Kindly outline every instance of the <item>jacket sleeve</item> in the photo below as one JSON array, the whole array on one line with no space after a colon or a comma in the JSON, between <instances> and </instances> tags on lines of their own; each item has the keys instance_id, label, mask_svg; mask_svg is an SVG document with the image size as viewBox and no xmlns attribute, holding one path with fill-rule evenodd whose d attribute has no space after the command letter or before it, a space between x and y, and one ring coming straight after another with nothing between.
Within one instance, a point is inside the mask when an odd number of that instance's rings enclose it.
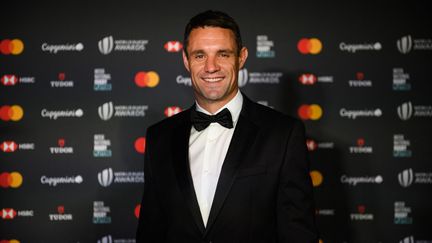
<instances>
[{"instance_id":1,"label":"jacket sleeve","mask_svg":"<svg viewBox=\"0 0 432 243\"><path fill-rule=\"evenodd\" d=\"M146 145L144 167L144 190L141 205L138 226L136 234L136 243L147 242L164 242L165 233L164 220L165 218L161 209L161 205L158 198L157 191L157 186L152 174L152 161L151 157L152 151L152 139L151 130L149 127L146 137L147 144Z\"/></svg>"},{"instance_id":2,"label":"jacket sleeve","mask_svg":"<svg viewBox=\"0 0 432 243\"><path fill-rule=\"evenodd\" d=\"M308 153L305 140L305 129L303 124L300 120L295 120L288 138L285 150L284 161L280 173L280 179L278 188L277 205L278 242L303 243L314 243L318 242L318 234L315 223L315 212L311 179L309 175L309 166Z\"/></svg>"}]
</instances>

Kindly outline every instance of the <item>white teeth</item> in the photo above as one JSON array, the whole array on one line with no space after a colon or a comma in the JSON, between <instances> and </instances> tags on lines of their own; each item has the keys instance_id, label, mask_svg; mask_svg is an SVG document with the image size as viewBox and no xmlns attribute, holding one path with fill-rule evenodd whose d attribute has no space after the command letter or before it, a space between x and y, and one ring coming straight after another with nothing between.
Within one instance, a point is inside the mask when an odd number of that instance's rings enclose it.
<instances>
[{"instance_id":1,"label":"white teeth","mask_svg":"<svg viewBox=\"0 0 432 243\"><path fill-rule=\"evenodd\" d=\"M224 79L222 78L204 78L202 79L208 82L216 82Z\"/></svg>"}]
</instances>

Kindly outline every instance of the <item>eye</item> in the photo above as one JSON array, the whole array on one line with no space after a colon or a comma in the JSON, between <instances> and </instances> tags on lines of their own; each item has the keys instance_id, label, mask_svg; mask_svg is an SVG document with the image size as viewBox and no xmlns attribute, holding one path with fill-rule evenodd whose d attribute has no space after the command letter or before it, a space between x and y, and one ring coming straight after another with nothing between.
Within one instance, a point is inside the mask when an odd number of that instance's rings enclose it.
<instances>
[{"instance_id":1,"label":"eye","mask_svg":"<svg viewBox=\"0 0 432 243\"><path fill-rule=\"evenodd\" d=\"M204 58L204 55L202 54L195 54L194 57L195 59L199 60Z\"/></svg>"},{"instance_id":2,"label":"eye","mask_svg":"<svg viewBox=\"0 0 432 243\"><path fill-rule=\"evenodd\" d=\"M230 54L228 53L223 52L219 54L220 57L225 58L229 58L230 56Z\"/></svg>"}]
</instances>

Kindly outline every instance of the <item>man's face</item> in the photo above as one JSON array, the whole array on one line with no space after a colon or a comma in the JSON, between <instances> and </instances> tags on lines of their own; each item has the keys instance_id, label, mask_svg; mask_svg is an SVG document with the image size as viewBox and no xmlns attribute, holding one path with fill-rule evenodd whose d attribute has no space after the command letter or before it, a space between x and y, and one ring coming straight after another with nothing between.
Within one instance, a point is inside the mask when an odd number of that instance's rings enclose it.
<instances>
[{"instance_id":1,"label":"man's face","mask_svg":"<svg viewBox=\"0 0 432 243\"><path fill-rule=\"evenodd\" d=\"M234 33L231 30L217 27L194 28L190 33L187 50L188 56L183 51L183 59L186 69L190 72L195 96L196 99L200 105L220 104L221 107L236 95L238 88L238 72L243 66L247 57L247 49L243 47L238 56Z\"/></svg>"}]
</instances>

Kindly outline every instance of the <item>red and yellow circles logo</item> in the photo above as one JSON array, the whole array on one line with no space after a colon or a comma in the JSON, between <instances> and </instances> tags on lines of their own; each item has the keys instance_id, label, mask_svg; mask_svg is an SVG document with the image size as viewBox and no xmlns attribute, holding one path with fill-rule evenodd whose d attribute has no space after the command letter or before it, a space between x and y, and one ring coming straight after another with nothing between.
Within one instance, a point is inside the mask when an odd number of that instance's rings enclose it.
<instances>
[{"instance_id":1,"label":"red and yellow circles logo","mask_svg":"<svg viewBox=\"0 0 432 243\"><path fill-rule=\"evenodd\" d=\"M156 72L152 71L145 72L143 71L139 71L135 76L135 83L138 87L145 88L143 87L148 87L152 88L157 86L158 85L160 80L159 76Z\"/></svg>"},{"instance_id":2,"label":"red and yellow circles logo","mask_svg":"<svg viewBox=\"0 0 432 243\"><path fill-rule=\"evenodd\" d=\"M24 49L24 45L22 41L19 39L14 39L12 40L8 39L4 39L6 40L1 40L0 45L0 52L5 55L10 55L10 54L14 55L18 55L22 53Z\"/></svg>"},{"instance_id":3,"label":"red and yellow circles logo","mask_svg":"<svg viewBox=\"0 0 432 243\"><path fill-rule=\"evenodd\" d=\"M0 243L19 243L21 242L15 239L11 239L13 240L0 240Z\"/></svg>"},{"instance_id":4,"label":"red and yellow circles logo","mask_svg":"<svg viewBox=\"0 0 432 243\"><path fill-rule=\"evenodd\" d=\"M315 170L311 171L310 172L310 176L312 180L312 183L314 187L317 187L321 185L323 181L323 176L319 171Z\"/></svg>"},{"instance_id":5,"label":"red and yellow circles logo","mask_svg":"<svg viewBox=\"0 0 432 243\"><path fill-rule=\"evenodd\" d=\"M321 118L323 113L322 109L319 105L315 104L311 104L313 105L301 105L298 110L298 114L301 119L304 120L317 120Z\"/></svg>"},{"instance_id":6,"label":"red and yellow circles logo","mask_svg":"<svg viewBox=\"0 0 432 243\"><path fill-rule=\"evenodd\" d=\"M9 173L8 172L4 172L0 174L0 187L5 188L16 188L20 187L23 181L23 178L21 174L17 172L13 172Z\"/></svg>"},{"instance_id":7,"label":"red and yellow circles logo","mask_svg":"<svg viewBox=\"0 0 432 243\"><path fill-rule=\"evenodd\" d=\"M9 105L5 105L0 107L0 119L4 121L17 121L21 120L24 114L22 107L18 105L14 105L10 106Z\"/></svg>"},{"instance_id":8,"label":"red and yellow circles logo","mask_svg":"<svg viewBox=\"0 0 432 243\"><path fill-rule=\"evenodd\" d=\"M298 42L297 47L300 53L305 54L312 54L314 55L320 53L322 49L322 44L320 40L316 38L303 38Z\"/></svg>"},{"instance_id":9,"label":"red and yellow circles logo","mask_svg":"<svg viewBox=\"0 0 432 243\"><path fill-rule=\"evenodd\" d=\"M135 148L138 153L144 154L145 150L146 141L145 137L140 137L136 139L134 144Z\"/></svg>"}]
</instances>

